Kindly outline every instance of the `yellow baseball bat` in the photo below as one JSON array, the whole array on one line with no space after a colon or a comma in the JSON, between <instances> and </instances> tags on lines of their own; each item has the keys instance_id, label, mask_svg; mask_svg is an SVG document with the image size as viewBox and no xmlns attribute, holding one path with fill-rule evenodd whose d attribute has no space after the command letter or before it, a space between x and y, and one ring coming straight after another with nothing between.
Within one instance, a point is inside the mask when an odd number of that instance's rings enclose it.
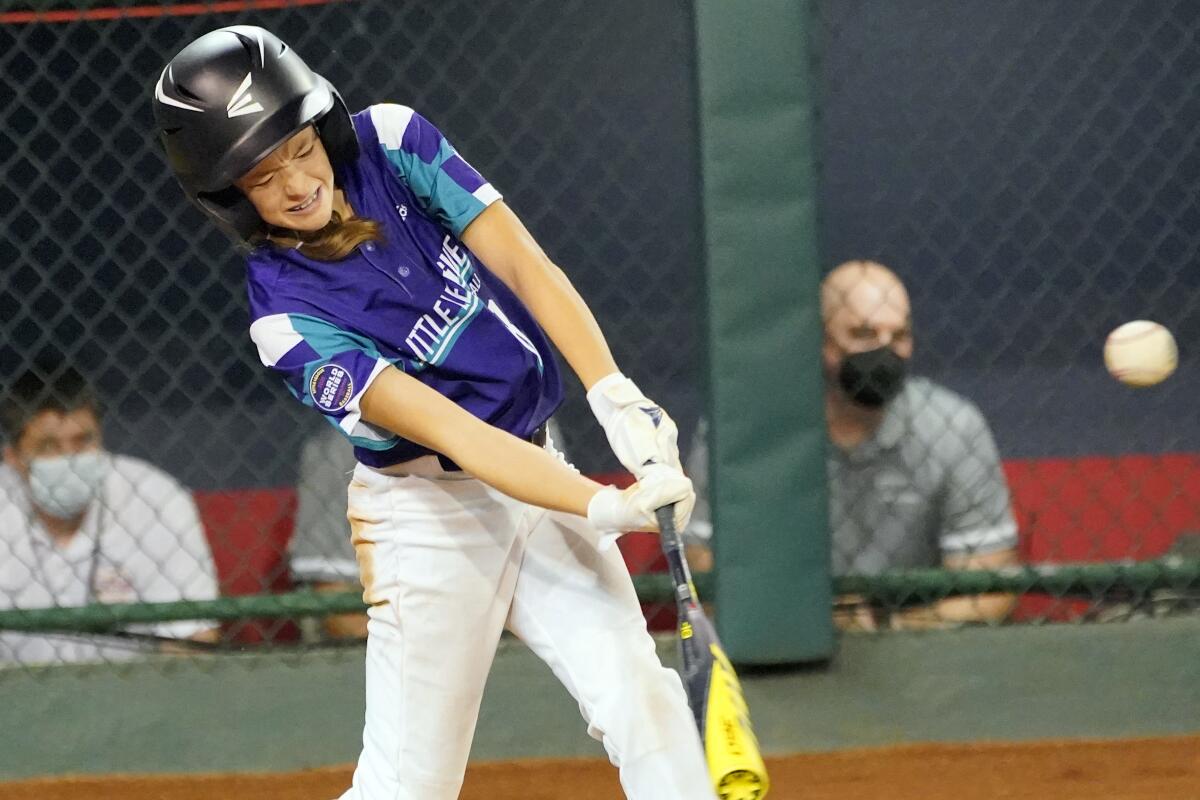
<instances>
[{"instance_id":1,"label":"yellow baseball bat","mask_svg":"<svg viewBox=\"0 0 1200 800\"><path fill-rule=\"evenodd\" d=\"M674 522L673 508L669 506L657 510L662 546L675 585L682 665L682 678L704 747L708 768L717 796L722 800L761 800L767 796L769 779L751 723L749 713L738 678L723 649L713 626L700 605Z\"/></svg>"}]
</instances>

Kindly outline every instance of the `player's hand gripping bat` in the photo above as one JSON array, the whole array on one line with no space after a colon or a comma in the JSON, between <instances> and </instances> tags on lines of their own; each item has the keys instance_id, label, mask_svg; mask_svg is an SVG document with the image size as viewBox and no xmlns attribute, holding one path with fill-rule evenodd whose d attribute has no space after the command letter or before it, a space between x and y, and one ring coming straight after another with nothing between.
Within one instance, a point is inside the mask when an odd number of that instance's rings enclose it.
<instances>
[{"instance_id":1,"label":"player's hand gripping bat","mask_svg":"<svg viewBox=\"0 0 1200 800\"><path fill-rule=\"evenodd\" d=\"M717 796L722 800L761 800L767 795L769 780L750 721L748 709L737 677L721 645L714 628L699 603L675 524L672 505L657 510L661 544L675 587L684 685L704 746L709 771Z\"/></svg>"}]
</instances>

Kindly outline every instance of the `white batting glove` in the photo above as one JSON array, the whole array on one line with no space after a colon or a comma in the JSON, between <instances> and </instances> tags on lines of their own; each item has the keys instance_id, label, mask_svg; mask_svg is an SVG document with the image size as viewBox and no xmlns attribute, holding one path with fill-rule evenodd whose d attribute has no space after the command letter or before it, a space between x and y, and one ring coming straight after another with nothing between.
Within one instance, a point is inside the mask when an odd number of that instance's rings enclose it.
<instances>
[{"instance_id":1,"label":"white batting glove","mask_svg":"<svg viewBox=\"0 0 1200 800\"><path fill-rule=\"evenodd\" d=\"M613 451L623 466L640 480L651 466L664 465L682 472L677 441L678 433L676 425L662 408L645 397L633 381L618 372L609 375L597 382L586 394L589 404L605 432Z\"/></svg>"},{"instance_id":2,"label":"white batting glove","mask_svg":"<svg viewBox=\"0 0 1200 800\"><path fill-rule=\"evenodd\" d=\"M696 497L690 480L677 470L661 465L646 469L644 477L624 490L609 486L599 491L589 502L587 516L590 523L602 535L597 546L602 551L607 550L623 533L631 531L658 531L655 510L673 503L677 530L685 529L690 518Z\"/></svg>"}]
</instances>

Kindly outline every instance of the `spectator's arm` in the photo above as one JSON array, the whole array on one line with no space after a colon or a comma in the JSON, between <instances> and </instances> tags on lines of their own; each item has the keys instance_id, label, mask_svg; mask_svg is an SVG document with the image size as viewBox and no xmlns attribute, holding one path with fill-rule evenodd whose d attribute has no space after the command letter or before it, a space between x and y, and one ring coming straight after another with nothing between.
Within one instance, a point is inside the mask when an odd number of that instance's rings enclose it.
<instances>
[{"instance_id":1,"label":"spectator's arm","mask_svg":"<svg viewBox=\"0 0 1200 800\"><path fill-rule=\"evenodd\" d=\"M206 628L186 637L189 641L205 644L217 644L220 639L220 629L216 627ZM195 649L183 643L177 643L169 641L162 641L158 647L159 652L170 655L195 655Z\"/></svg>"},{"instance_id":2,"label":"spectator's arm","mask_svg":"<svg viewBox=\"0 0 1200 800\"><path fill-rule=\"evenodd\" d=\"M899 611L891 616L891 626L896 629L907 630L944 628L972 622L997 623L1004 621L1011 612L1016 603L1016 595L992 593L948 598L931 605ZM945 568L953 570L989 570L1018 564L1017 551L1013 548L981 554L945 557L943 564Z\"/></svg>"},{"instance_id":3,"label":"spectator's arm","mask_svg":"<svg viewBox=\"0 0 1200 800\"><path fill-rule=\"evenodd\" d=\"M981 595L953 597L941 601L936 605L938 616L948 622L1000 622L1007 618L1016 604L1016 595L994 593ZM1018 555L1015 547L989 553L946 557L943 562L945 567L952 570L988 570L1017 565Z\"/></svg>"},{"instance_id":4,"label":"spectator's arm","mask_svg":"<svg viewBox=\"0 0 1200 800\"><path fill-rule=\"evenodd\" d=\"M203 643L215 643L219 641L220 637L220 629L216 627L204 629L188 637L190 640Z\"/></svg>"},{"instance_id":5,"label":"spectator's arm","mask_svg":"<svg viewBox=\"0 0 1200 800\"><path fill-rule=\"evenodd\" d=\"M833 609L833 621L836 628L843 632L875 632L878 628L874 611L870 603L859 595L842 595L835 598Z\"/></svg>"},{"instance_id":6,"label":"spectator's arm","mask_svg":"<svg viewBox=\"0 0 1200 800\"><path fill-rule=\"evenodd\" d=\"M364 612L348 612L346 613L326 615L323 620L323 626L326 637L337 640L354 639L366 639L367 633L368 615ZM358 583L342 582L318 582L313 584L313 589L318 592L330 592L361 591L361 587Z\"/></svg>"},{"instance_id":7,"label":"spectator's arm","mask_svg":"<svg viewBox=\"0 0 1200 800\"><path fill-rule=\"evenodd\" d=\"M943 568L951 570L983 570L1011 566L1017 563L1017 528L1011 512L1011 500L995 442L982 413L972 404L964 402L949 416L945 434L954 448L954 454L948 468L939 537ZM920 628L950 626L971 622L999 622L1004 620L1015 606L1016 598L1005 593L949 598L928 606L906 610L892 615L892 626L899 628Z\"/></svg>"},{"instance_id":8,"label":"spectator's arm","mask_svg":"<svg viewBox=\"0 0 1200 800\"><path fill-rule=\"evenodd\" d=\"M712 551L706 543L685 541L684 551L690 570L695 573L707 572L712 570L714 566L714 559Z\"/></svg>"},{"instance_id":9,"label":"spectator's arm","mask_svg":"<svg viewBox=\"0 0 1200 800\"><path fill-rule=\"evenodd\" d=\"M945 565L966 563L965 557L1015 549L1017 542L1017 528L1011 512L1011 500L995 442L984 418L975 406L964 402L950 417L945 434L953 448L948 456L947 472L941 511L939 543Z\"/></svg>"}]
</instances>

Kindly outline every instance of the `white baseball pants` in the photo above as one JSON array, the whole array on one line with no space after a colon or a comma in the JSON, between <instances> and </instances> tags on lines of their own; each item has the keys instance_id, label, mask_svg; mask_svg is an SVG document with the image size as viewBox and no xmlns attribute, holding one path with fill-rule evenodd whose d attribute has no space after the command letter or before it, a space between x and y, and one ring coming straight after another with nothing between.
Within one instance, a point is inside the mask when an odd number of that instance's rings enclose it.
<instances>
[{"instance_id":1,"label":"white baseball pants","mask_svg":"<svg viewBox=\"0 0 1200 800\"><path fill-rule=\"evenodd\" d=\"M591 735L602 741L628 798L635 800L715 800L698 735L677 673L661 666L646 628L627 569L616 547L602 554L595 549L596 532L580 517L549 511L513 500L477 480L454 473L389 477L360 466L349 489L349 513L369 615L366 663L366 715L361 755L346 800L454 800L460 792L485 682L503 628L507 627L545 661L577 701Z\"/></svg>"}]
</instances>

